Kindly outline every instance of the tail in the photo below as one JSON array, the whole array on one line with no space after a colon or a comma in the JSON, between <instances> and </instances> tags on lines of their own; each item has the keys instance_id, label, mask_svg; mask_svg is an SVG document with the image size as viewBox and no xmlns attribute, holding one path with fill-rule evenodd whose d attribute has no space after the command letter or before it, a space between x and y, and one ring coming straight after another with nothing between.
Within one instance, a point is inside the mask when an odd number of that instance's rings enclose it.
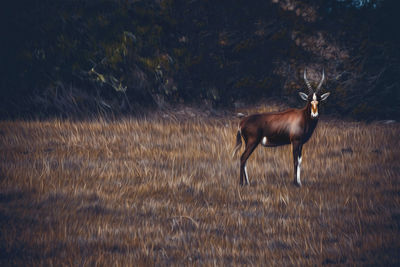
<instances>
[{"instance_id":1,"label":"tail","mask_svg":"<svg viewBox=\"0 0 400 267\"><path fill-rule=\"evenodd\" d=\"M234 158L236 156L237 152L240 148L242 144L241 133L240 127L237 132L236 139L236 145L234 149L232 154L232 158Z\"/></svg>"}]
</instances>

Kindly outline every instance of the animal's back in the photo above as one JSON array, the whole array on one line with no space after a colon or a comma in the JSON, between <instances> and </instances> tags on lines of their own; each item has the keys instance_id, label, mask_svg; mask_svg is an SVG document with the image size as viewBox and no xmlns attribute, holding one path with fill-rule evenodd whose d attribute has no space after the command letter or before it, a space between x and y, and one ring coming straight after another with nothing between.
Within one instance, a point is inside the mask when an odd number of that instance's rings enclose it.
<instances>
[{"instance_id":1,"label":"animal's back","mask_svg":"<svg viewBox=\"0 0 400 267\"><path fill-rule=\"evenodd\" d=\"M300 134L302 121L301 120L302 116L299 116L302 111L298 109L291 109L283 111L264 113L253 114L243 118L240 124L240 128L243 135L247 138L254 138L260 140L266 137L268 141L268 145L278 145L289 144L292 137L296 135Z\"/></svg>"}]
</instances>

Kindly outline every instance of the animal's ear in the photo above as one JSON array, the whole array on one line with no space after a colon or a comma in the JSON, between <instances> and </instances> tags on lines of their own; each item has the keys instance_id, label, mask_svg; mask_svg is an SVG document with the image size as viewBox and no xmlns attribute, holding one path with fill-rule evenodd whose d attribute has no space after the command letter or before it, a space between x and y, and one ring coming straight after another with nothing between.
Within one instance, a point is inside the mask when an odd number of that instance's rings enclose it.
<instances>
[{"instance_id":1,"label":"animal's ear","mask_svg":"<svg viewBox=\"0 0 400 267\"><path fill-rule=\"evenodd\" d=\"M308 97L307 94L303 93L304 92L299 92L300 97L305 101L308 101Z\"/></svg>"},{"instance_id":2,"label":"animal's ear","mask_svg":"<svg viewBox=\"0 0 400 267\"><path fill-rule=\"evenodd\" d=\"M325 101L328 97L330 94L330 92L326 93L321 96L321 101Z\"/></svg>"}]
</instances>

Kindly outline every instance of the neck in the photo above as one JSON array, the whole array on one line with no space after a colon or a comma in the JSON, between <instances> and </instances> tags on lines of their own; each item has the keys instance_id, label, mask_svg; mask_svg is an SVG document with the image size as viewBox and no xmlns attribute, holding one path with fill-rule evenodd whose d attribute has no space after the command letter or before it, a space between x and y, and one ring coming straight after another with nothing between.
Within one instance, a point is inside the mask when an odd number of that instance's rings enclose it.
<instances>
[{"instance_id":1,"label":"neck","mask_svg":"<svg viewBox=\"0 0 400 267\"><path fill-rule=\"evenodd\" d=\"M304 132L304 138L303 142L307 142L312 135L317 125L318 121L318 117L314 118L311 115L311 103L309 102L308 101L306 105L302 110L304 115L305 121L304 120L305 125Z\"/></svg>"}]
</instances>

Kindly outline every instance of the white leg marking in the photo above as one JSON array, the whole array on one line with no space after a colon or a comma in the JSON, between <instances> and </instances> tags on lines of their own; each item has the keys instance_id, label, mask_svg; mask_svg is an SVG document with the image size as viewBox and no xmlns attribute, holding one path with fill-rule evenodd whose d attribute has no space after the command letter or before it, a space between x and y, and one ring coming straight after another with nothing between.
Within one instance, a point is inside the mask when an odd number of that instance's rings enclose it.
<instances>
[{"instance_id":1,"label":"white leg marking","mask_svg":"<svg viewBox=\"0 0 400 267\"><path fill-rule=\"evenodd\" d=\"M297 173L296 179L297 177L297 183L300 184L301 184L300 177L300 173L301 167L302 157L298 157Z\"/></svg>"},{"instance_id":2,"label":"white leg marking","mask_svg":"<svg viewBox=\"0 0 400 267\"><path fill-rule=\"evenodd\" d=\"M262 141L262 145L265 146L267 143L267 137L263 137Z\"/></svg>"},{"instance_id":3,"label":"white leg marking","mask_svg":"<svg viewBox=\"0 0 400 267\"><path fill-rule=\"evenodd\" d=\"M247 167L246 164L244 168L245 174L246 183L249 184L249 182L247 170Z\"/></svg>"}]
</instances>

